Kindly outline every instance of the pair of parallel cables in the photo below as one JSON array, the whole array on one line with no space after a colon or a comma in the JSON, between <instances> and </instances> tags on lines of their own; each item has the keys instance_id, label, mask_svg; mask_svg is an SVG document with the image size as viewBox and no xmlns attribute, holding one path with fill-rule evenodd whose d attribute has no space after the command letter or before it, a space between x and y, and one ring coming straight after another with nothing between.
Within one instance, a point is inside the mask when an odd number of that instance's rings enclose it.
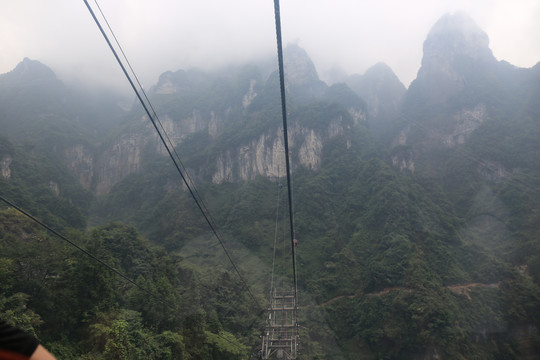
<instances>
[{"instance_id":1,"label":"pair of parallel cables","mask_svg":"<svg viewBox=\"0 0 540 360\"><path fill-rule=\"evenodd\" d=\"M196 189L171 141L167 135L153 107L119 43L96 0L95 2L124 59L128 65L130 73L127 69L92 8L87 0L83 0L86 6L136 95L159 137L181 178L205 220L223 249L232 266L255 305L262 310L261 306L253 294L226 246L223 237L219 231L210 213ZM292 202L291 172L290 167L287 124L287 114L286 110L282 44L281 35L281 26L279 4L279 0L274 0L277 44L283 124L284 142L286 163L290 230L295 303L297 304L297 284L294 224ZM136 283L127 276L78 245L2 196L0 194L0 200L12 207L56 236L65 241L92 259L146 293L153 295L150 291ZM162 299L158 300L174 309L174 306Z\"/></svg>"},{"instance_id":2,"label":"pair of parallel cables","mask_svg":"<svg viewBox=\"0 0 540 360\"><path fill-rule=\"evenodd\" d=\"M129 68L131 75L127 70L96 15L87 0L83 0L104 38L150 120L175 167L205 220L222 247L226 255L250 296L258 308L262 309L239 270L225 244L223 237L219 231L209 211L197 191L172 143L166 133L153 107L119 43L96 0L96 4L125 61ZM288 135L283 56L279 0L274 0L274 5L278 58L283 127L284 145L286 163L289 215L291 242L291 251L295 301L297 305L297 294L296 249L292 200L291 171L289 154Z\"/></svg>"},{"instance_id":3,"label":"pair of parallel cables","mask_svg":"<svg viewBox=\"0 0 540 360\"><path fill-rule=\"evenodd\" d=\"M205 220L223 249L234 270L237 274L253 302L259 309L263 309L255 297L238 268L225 244L224 240L216 225L214 220L195 187L176 151L173 143L167 135L159 118L128 60L121 46L104 15L96 0L95 3L99 10L102 17L105 21L109 30L113 37L118 48L122 54L122 56L129 68L130 72L127 69L92 8L89 4L87 0L83 0L91 15L108 45L120 67L147 115L182 180Z\"/></svg>"}]
</instances>

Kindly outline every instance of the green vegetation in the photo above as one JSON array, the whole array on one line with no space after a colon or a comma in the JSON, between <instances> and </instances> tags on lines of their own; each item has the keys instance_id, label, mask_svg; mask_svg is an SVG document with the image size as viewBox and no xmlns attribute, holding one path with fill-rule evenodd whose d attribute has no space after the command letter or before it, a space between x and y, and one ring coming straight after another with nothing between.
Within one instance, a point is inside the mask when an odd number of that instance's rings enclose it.
<instances>
[{"instance_id":1,"label":"green vegetation","mask_svg":"<svg viewBox=\"0 0 540 360\"><path fill-rule=\"evenodd\" d=\"M115 223L93 229L86 234L74 231L69 234L73 241L132 279L136 279L138 288L120 278L104 267L59 239L46 233L38 226L12 209L0 211L2 230L0 234L0 278L2 282L2 294L0 298L0 313L2 318L34 334L60 358L111 359L244 359L248 350L242 339L252 334L237 324L241 318L255 315L249 312L236 313L233 304L241 300L236 294L239 284L234 280L222 281L230 276L224 272L220 285L230 293L219 292L219 300L206 301L206 290L201 290L201 286L207 287L213 284L197 280L193 271L181 265L181 259L152 246L131 227ZM222 323L235 331L234 336ZM229 304L230 308L222 309L223 304Z\"/></svg>"},{"instance_id":2,"label":"green vegetation","mask_svg":"<svg viewBox=\"0 0 540 360\"><path fill-rule=\"evenodd\" d=\"M0 157L9 157L10 161L10 178L0 177L0 184L3 196L37 216L58 228L71 227L83 229L86 225L86 219L93 195L83 188L67 168L46 154L40 153L31 145L14 146L7 138L0 137Z\"/></svg>"}]
</instances>

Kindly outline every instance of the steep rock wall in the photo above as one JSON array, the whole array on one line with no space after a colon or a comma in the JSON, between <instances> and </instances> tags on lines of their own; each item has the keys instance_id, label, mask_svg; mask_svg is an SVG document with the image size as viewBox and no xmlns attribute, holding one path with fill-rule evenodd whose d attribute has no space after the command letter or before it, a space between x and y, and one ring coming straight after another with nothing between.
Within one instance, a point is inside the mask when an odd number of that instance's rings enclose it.
<instances>
[{"instance_id":1,"label":"steep rock wall","mask_svg":"<svg viewBox=\"0 0 540 360\"><path fill-rule=\"evenodd\" d=\"M10 165L12 161L12 156L10 155L4 155L0 160L0 169L2 176L3 177L7 179L11 178L11 172Z\"/></svg>"},{"instance_id":2,"label":"steep rock wall","mask_svg":"<svg viewBox=\"0 0 540 360\"><path fill-rule=\"evenodd\" d=\"M217 184L227 182L253 179L258 176L276 178L285 176L285 153L283 137L283 128L279 127L276 131L266 133L250 141L235 148L220 152L216 159L215 171L212 175L212 181ZM293 158L297 159L297 164L292 164L294 168L301 166L318 171L321 165L322 153L325 142L334 137L343 135L347 126L343 124L343 119L339 117L331 120L327 128L322 130L318 130L297 125L292 126L289 130L289 149Z\"/></svg>"},{"instance_id":3,"label":"steep rock wall","mask_svg":"<svg viewBox=\"0 0 540 360\"><path fill-rule=\"evenodd\" d=\"M152 148L161 155L167 156L167 152L155 132L150 122L140 131L121 135L101 152L94 155L91 149L79 144L64 150L65 162L86 189L91 189L98 195L107 194L114 185L130 174L144 170L141 158L144 151ZM214 183L219 183L251 180L258 176L277 178L285 175L285 164L283 134L283 127L278 127L244 143L219 151L214 160L215 167L199 164L191 169L195 178L206 177ZM293 123L289 130L289 143L294 169L300 166L315 170L320 169L324 144L330 139L344 134L350 125L344 123L342 115L330 120L325 128L315 129ZM182 142L188 135L202 131L207 131L211 138L217 137L227 113L219 115L212 111L208 117L202 117L199 111L194 111L189 117L177 121L168 116L162 118L161 123L169 138L174 146ZM358 110L350 109L354 124L365 121L366 115ZM8 174L9 165L5 160L2 164L2 175ZM145 116L140 120L148 122Z\"/></svg>"},{"instance_id":4,"label":"steep rock wall","mask_svg":"<svg viewBox=\"0 0 540 360\"><path fill-rule=\"evenodd\" d=\"M236 97L237 103L232 102L225 107L223 103L207 106L212 102L198 96L196 81L200 75L178 72L163 74L153 92L161 101L165 111L159 115L158 127L166 133L166 139L171 147L176 147L194 134L208 135L200 138L210 143L201 145L210 155L201 163L189 163L190 176L196 181L209 180L217 184L227 182L251 180L258 176L277 178L285 175L285 162L283 136L283 129L279 127L264 131L238 144L230 144L216 152L212 149L214 140L229 144L221 138L227 128L236 121L238 116L250 116L250 106L261 94L261 83L253 77L243 80L243 93ZM148 151L154 151L166 157L168 153L147 116L143 114L131 127L131 132L120 135L101 150L92 152L83 145L76 145L66 150L64 155L67 164L85 188L93 190L97 195L107 194L114 185L130 174L143 171L142 154ZM295 123L295 119L290 119L289 140L293 169L300 166L317 171L321 166L323 147L328 140L345 133L347 127L365 123L367 117L363 107L349 104L347 110L350 116L344 121L344 115L329 119L318 119L311 126L304 118L303 127ZM288 64L294 69L288 83L301 88L317 89L317 97L322 95L327 86L319 80L313 65L303 58L307 55L298 51ZM184 104L182 96L187 94L195 99L192 104ZM180 106L193 106L189 112L179 111ZM302 100L309 101L309 95ZM200 108L196 103L203 103Z\"/></svg>"},{"instance_id":5,"label":"steep rock wall","mask_svg":"<svg viewBox=\"0 0 540 360\"><path fill-rule=\"evenodd\" d=\"M142 134L128 134L118 139L113 145L104 151L96 162L95 184L95 191L97 195L102 195L107 193L112 187L115 184L121 180L126 176L132 173L138 172L141 168L141 152L149 139Z\"/></svg>"},{"instance_id":6,"label":"steep rock wall","mask_svg":"<svg viewBox=\"0 0 540 360\"><path fill-rule=\"evenodd\" d=\"M94 163L95 159L92 151L82 144L78 144L64 150L64 156L66 164L71 171L75 174L78 179L80 184L86 189L91 189L95 171Z\"/></svg>"}]
</instances>

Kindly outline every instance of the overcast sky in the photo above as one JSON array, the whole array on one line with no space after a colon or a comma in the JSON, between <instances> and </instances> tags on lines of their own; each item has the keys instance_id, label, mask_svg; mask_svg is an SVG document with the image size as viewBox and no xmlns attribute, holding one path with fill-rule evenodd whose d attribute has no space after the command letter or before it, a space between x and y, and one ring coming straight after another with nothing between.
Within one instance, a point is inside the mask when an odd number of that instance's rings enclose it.
<instances>
[{"instance_id":1,"label":"overcast sky","mask_svg":"<svg viewBox=\"0 0 540 360\"><path fill-rule=\"evenodd\" d=\"M540 61L540 1L536 0L330 0L281 0L282 27L284 43L295 43L304 48L312 58L322 79L332 67L340 67L348 74L362 74L371 66L380 61L387 63L406 86L415 78L421 62L423 42L431 26L444 14L462 11L468 13L487 34L495 57L521 67L530 67ZM153 86L161 72L195 67L205 69L274 54L276 48L273 0L100 0L99 4L145 87ZM0 0L0 74L10 71L25 57L38 60L49 66L65 81L90 79L94 82L112 84L125 89L129 88L82 0ZM92 6L96 7L94 0L89 0Z\"/></svg>"}]
</instances>

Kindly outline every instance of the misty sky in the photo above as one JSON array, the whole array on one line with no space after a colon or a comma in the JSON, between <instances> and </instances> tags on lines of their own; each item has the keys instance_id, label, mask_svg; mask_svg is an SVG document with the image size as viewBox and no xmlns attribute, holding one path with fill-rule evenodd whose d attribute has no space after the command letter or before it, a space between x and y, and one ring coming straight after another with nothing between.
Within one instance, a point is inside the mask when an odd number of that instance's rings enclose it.
<instances>
[{"instance_id":1,"label":"misty sky","mask_svg":"<svg viewBox=\"0 0 540 360\"><path fill-rule=\"evenodd\" d=\"M387 63L406 86L415 78L421 62L423 42L430 28L443 14L465 10L490 37L490 46L496 58L521 67L531 67L540 60L540 0L408 0L281 0L282 24L284 43L295 43L304 48L314 61L320 76L324 79L330 68L339 67L348 74L362 74L371 66L380 61ZM153 86L161 72L195 67L205 69L274 54L276 48L273 0L100 0L100 5L145 87ZM92 79L93 83L113 84L116 88L126 91L129 87L82 0L0 0L0 74L10 71L25 57L38 60L49 66L65 81ZM92 6L96 7L94 0L89 0Z\"/></svg>"}]
</instances>

